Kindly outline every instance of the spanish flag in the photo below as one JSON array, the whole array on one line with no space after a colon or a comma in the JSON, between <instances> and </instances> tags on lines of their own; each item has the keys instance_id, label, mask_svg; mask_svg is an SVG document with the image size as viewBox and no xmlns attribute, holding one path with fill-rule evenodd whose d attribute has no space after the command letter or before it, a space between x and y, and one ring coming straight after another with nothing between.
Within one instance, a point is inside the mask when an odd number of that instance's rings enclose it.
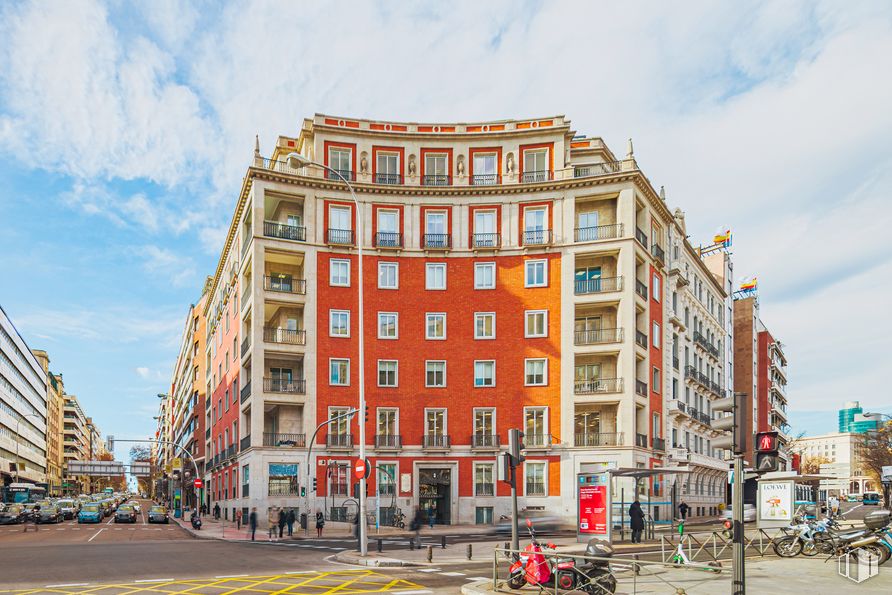
<instances>
[{"instance_id":1,"label":"spanish flag","mask_svg":"<svg viewBox=\"0 0 892 595\"><path fill-rule=\"evenodd\" d=\"M717 232L714 236L713 240L715 244L719 244L726 248L731 246L732 240L732 233L729 227L727 230Z\"/></svg>"},{"instance_id":2,"label":"spanish flag","mask_svg":"<svg viewBox=\"0 0 892 595\"><path fill-rule=\"evenodd\" d=\"M742 282L740 286L740 290L744 291L757 290L757 277L752 277Z\"/></svg>"}]
</instances>

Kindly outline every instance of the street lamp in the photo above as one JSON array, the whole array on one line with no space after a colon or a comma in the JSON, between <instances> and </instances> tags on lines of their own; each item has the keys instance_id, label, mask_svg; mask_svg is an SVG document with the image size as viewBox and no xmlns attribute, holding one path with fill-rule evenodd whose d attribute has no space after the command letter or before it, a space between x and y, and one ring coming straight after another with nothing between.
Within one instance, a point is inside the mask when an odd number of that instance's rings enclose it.
<instances>
[{"instance_id":1,"label":"street lamp","mask_svg":"<svg viewBox=\"0 0 892 595\"><path fill-rule=\"evenodd\" d=\"M350 182L338 171L323 164L313 161L298 153L292 152L286 157L286 161L290 167L297 168L310 165L314 165L334 174L338 178L346 184L355 206L358 255L358 296L359 310L358 314L359 386L359 402L358 406L359 416L359 457L364 464L366 455L365 448L365 393L364 380L365 376L364 367L364 330L363 271L363 215L360 211L358 199ZM362 556L367 556L367 551L366 501L365 496L367 479L364 474L360 479L359 508L360 552Z\"/></svg>"},{"instance_id":2,"label":"street lamp","mask_svg":"<svg viewBox=\"0 0 892 595\"><path fill-rule=\"evenodd\" d=\"M34 417L38 419L42 419L38 414L32 413L25 413L16 418L16 467L15 482L18 483L19 479L19 443L21 439L19 432L19 426L21 418Z\"/></svg>"}]
</instances>

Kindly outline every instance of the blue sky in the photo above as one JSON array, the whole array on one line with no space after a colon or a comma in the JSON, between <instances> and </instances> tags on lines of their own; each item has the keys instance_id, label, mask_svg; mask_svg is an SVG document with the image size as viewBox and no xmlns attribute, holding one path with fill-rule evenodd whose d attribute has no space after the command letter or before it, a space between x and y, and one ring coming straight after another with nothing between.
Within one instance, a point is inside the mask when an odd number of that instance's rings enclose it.
<instances>
[{"instance_id":1,"label":"blue sky","mask_svg":"<svg viewBox=\"0 0 892 595\"><path fill-rule=\"evenodd\" d=\"M880 74L892 71L892 11L887 2L448 2L179 2L172 0L136 3L81 0L68 2L0 2L0 301L32 347L46 349L66 384L107 432L136 438L152 432L157 392L166 392L185 314L216 259L256 134L266 155L278 134L296 134L304 117L320 112L387 119L446 121L566 114L580 133L602 136L620 154L633 136L639 163L656 186L665 185L670 204L684 209L695 242L728 225L734 232L736 277L759 275L763 320L787 346L793 431L833 431L839 405L857 398L868 408L892 411L883 370L892 344L892 323L885 314L892 285L892 261L886 241L892 220L887 188L892 187L892 79Z\"/></svg>"}]
</instances>

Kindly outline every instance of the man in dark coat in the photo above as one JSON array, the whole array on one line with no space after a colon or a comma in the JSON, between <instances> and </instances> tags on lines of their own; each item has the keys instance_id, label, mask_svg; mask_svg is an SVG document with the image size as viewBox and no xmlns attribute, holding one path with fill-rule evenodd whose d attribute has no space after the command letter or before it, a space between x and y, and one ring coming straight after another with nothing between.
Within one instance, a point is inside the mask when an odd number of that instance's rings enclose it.
<instances>
[{"instance_id":1,"label":"man in dark coat","mask_svg":"<svg viewBox=\"0 0 892 595\"><path fill-rule=\"evenodd\" d=\"M690 509L690 507L682 500L680 505L679 506L679 510L681 517L682 521L686 520L687 515Z\"/></svg>"},{"instance_id":2,"label":"man in dark coat","mask_svg":"<svg viewBox=\"0 0 892 595\"><path fill-rule=\"evenodd\" d=\"M278 514L278 536L280 539L283 537L284 527L286 523L286 514L283 509L280 508Z\"/></svg>"},{"instance_id":3,"label":"man in dark coat","mask_svg":"<svg viewBox=\"0 0 892 595\"><path fill-rule=\"evenodd\" d=\"M632 543L641 543L641 535L644 528L644 521L645 515L638 500L635 500L632 504L629 509L630 522Z\"/></svg>"},{"instance_id":4,"label":"man in dark coat","mask_svg":"<svg viewBox=\"0 0 892 595\"><path fill-rule=\"evenodd\" d=\"M256 507L253 507L249 515L249 524L251 532L251 540L253 541L255 540L255 536L257 525L257 516Z\"/></svg>"},{"instance_id":5,"label":"man in dark coat","mask_svg":"<svg viewBox=\"0 0 892 595\"><path fill-rule=\"evenodd\" d=\"M293 527L296 519L295 514L293 509L289 509L286 515L286 520L288 531L288 535L289 537L293 536Z\"/></svg>"}]
</instances>

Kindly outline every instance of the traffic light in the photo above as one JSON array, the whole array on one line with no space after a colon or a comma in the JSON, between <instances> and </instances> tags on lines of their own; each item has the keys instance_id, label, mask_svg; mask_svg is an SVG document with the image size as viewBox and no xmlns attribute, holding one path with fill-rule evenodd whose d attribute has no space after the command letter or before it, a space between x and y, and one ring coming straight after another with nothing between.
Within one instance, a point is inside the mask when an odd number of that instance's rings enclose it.
<instances>
[{"instance_id":1,"label":"traffic light","mask_svg":"<svg viewBox=\"0 0 892 595\"><path fill-rule=\"evenodd\" d=\"M364 413L365 422L368 423L369 419L369 406L365 404Z\"/></svg>"},{"instance_id":2,"label":"traffic light","mask_svg":"<svg viewBox=\"0 0 892 595\"><path fill-rule=\"evenodd\" d=\"M112 453L114 452L114 436L112 435L107 435L106 442L106 448L107 452Z\"/></svg>"},{"instance_id":3,"label":"traffic light","mask_svg":"<svg viewBox=\"0 0 892 595\"><path fill-rule=\"evenodd\" d=\"M301 486L300 489L300 497L306 497L306 490L305 486Z\"/></svg>"},{"instance_id":4,"label":"traffic light","mask_svg":"<svg viewBox=\"0 0 892 595\"><path fill-rule=\"evenodd\" d=\"M521 451L525 449L525 446L522 441L525 435L518 429L509 429L508 434L508 438L509 442L508 447L508 452L512 459L513 466L525 461L525 457L521 456Z\"/></svg>"},{"instance_id":5,"label":"traffic light","mask_svg":"<svg viewBox=\"0 0 892 595\"><path fill-rule=\"evenodd\" d=\"M728 432L725 436L718 437L712 441L712 447L720 449L730 450L735 454L744 454L747 449L747 410L746 401L747 393L741 392L734 392L732 396L712 401L712 411L728 412L732 413L711 421L712 429L722 432Z\"/></svg>"},{"instance_id":6,"label":"traffic light","mask_svg":"<svg viewBox=\"0 0 892 595\"><path fill-rule=\"evenodd\" d=\"M779 456L778 451L779 447L778 432L761 432L756 434L755 441L756 454L755 469L757 473L763 473L777 471L779 470Z\"/></svg>"},{"instance_id":7,"label":"traffic light","mask_svg":"<svg viewBox=\"0 0 892 595\"><path fill-rule=\"evenodd\" d=\"M318 478L314 477L312 479L312 492L314 492L314 494L317 490L317 479Z\"/></svg>"}]
</instances>

